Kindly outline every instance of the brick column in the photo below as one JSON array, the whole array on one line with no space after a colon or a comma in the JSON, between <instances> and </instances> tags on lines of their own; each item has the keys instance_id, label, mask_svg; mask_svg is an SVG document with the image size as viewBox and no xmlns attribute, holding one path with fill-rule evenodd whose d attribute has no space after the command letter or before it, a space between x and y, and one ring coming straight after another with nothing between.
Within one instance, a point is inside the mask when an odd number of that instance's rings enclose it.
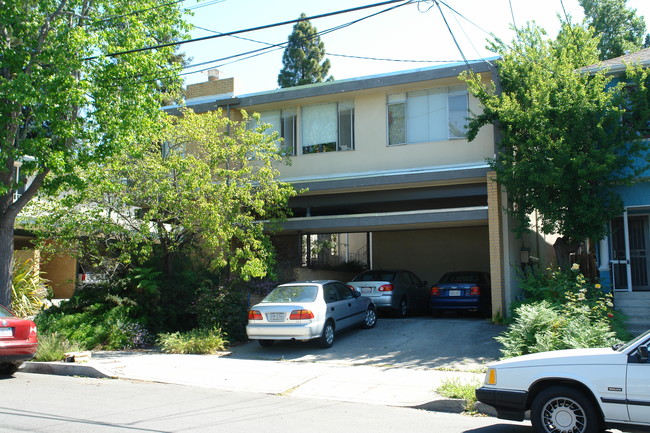
<instances>
[{"instance_id":1,"label":"brick column","mask_svg":"<svg viewBox=\"0 0 650 433\"><path fill-rule=\"evenodd\" d=\"M503 206L501 196L501 189L496 180L496 173L492 171L487 174L488 223L489 239L490 263L491 284L492 296L492 316L500 313L502 317L506 317L505 301L504 266L503 237Z\"/></svg>"}]
</instances>

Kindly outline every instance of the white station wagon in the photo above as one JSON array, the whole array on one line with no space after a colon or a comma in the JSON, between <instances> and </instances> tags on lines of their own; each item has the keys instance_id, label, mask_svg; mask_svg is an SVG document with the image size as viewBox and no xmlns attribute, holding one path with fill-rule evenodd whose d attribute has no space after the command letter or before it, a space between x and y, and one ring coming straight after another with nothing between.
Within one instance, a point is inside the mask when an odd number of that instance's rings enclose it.
<instances>
[{"instance_id":1,"label":"white station wagon","mask_svg":"<svg viewBox=\"0 0 650 433\"><path fill-rule=\"evenodd\" d=\"M576 349L537 353L503 360L490 365L486 374L484 385L475 391L478 400L495 408L499 418L522 421L526 411L530 409L530 418L535 431L539 433L599 433L606 427L626 425L650 426L650 364L648 350L650 342L650 329L628 343L601 349Z\"/></svg>"}]
</instances>

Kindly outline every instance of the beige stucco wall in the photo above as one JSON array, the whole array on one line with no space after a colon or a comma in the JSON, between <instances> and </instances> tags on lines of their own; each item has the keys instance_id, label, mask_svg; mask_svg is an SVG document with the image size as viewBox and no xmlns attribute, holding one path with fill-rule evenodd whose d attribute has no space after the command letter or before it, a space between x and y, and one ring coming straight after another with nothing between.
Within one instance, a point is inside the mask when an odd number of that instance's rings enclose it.
<instances>
[{"instance_id":1,"label":"beige stucco wall","mask_svg":"<svg viewBox=\"0 0 650 433\"><path fill-rule=\"evenodd\" d=\"M284 179L295 179L342 176L371 171L402 170L416 170L420 168L443 166L484 164L486 159L494 156L493 126L487 126L482 129L474 141L459 139L388 146L387 119L387 95L402 92L451 86L462 84L457 78L436 80L407 85L395 86L327 96L245 108L250 112L292 107L297 108L298 117L302 106L317 103L353 100L355 109L355 149L351 151L331 152L293 156L291 166L278 165ZM470 112L479 112L480 108L477 100L470 96ZM297 127L297 136L301 137L299 116Z\"/></svg>"},{"instance_id":2,"label":"beige stucco wall","mask_svg":"<svg viewBox=\"0 0 650 433\"><path fill-rule=\"evenodd\" d=\"M57 256L47 260L41 264L41 270L45 273L44 277L48 280L54 294L54 299L69 299L73 294L75 289L77 266L76 259L66 256Z\"/></svg>"},{"instance_id":3,"label":"beige stucco wall","mask_svg":"<svg viewBox=\"0 0 650 433\"><path fill-rule=\"evenodd\" d=\"M405 231L377 232L372 233L373 253L373 268L401 268L411 270L422 279L432 283L436 282L445 272L470 270L490 272L490 261L487 226L481 227L453 228Z\"/></svg>"}]
</instances>

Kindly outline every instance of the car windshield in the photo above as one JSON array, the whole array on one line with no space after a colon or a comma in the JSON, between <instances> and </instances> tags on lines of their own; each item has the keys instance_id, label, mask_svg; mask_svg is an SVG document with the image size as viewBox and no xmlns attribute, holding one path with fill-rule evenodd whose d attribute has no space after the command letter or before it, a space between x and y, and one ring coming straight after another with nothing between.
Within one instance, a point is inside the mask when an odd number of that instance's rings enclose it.
<instances>
[{"instance_id":1,"label":"car windshield","mask_svg":"<svg viewBox=\"0 0 650 433\"><path fill-rule=\"evenodd\" d=\"M367 271L355 277L352 281L393 281L397 273L393 271Z\"/></svg>"},{"instance_id":2,"label":"car windshield","mask_svg":"<svg viewBox=\"0 0 650 433\"><path fill-rule=\"evenodd\" d=\"M440 280L440 283L472 283L476 284L480 283L480 278L479 274L473 273L453 273L449 274L445 274Z\"/></svg>"},{"instance_id":3,"label":"car windshield","mask_svg":"<svg viewBox=\"0 0 650 433\"><path fill-rule=\"evenodd\" d=\"M318 286L310 285L289 285L278 287L275 289L260 302L265 303L280 303L303 302L314 302L318 292Z\"/></svg>"},{"instance_id":4,"label":"car windshield","mask_svg":"<svg viewBox=\"0 0 650 433\"><path fill-rule=\"evenodd\" d=\"M13 316L4 306L0 305L0 317L13 317Z\"/></svg>"},{"instance_id":5,"label":"car windshield","mask_svg":"<svg viewBox=\"0 0 650 433\"><path fill-rule=\"evenodd\" d=\"M615 351L621 352L638 342L638 341L646 339L650 337L650 330L648 330L626 343L622 344L617 344L612 347Z\"/></svg>"}]
</instances>

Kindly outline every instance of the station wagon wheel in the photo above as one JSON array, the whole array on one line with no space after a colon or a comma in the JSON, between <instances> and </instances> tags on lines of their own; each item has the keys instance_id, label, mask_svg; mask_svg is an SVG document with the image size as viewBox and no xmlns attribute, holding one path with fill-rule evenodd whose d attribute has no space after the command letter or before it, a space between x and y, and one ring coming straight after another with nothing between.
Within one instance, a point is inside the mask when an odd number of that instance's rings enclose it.
<instances>
[{"instance_id":1,"label":"station wagon wheel","mask_svg":"<svg viewBox=\"0 0 650 433\"><path fill-rule=\"evenodd\" d=\"M603 424L602 419L591 400L582 391L566 386L554 386L540 392L535 398L531 406L531 421L535 431L539 433L598 433L602 431Z\"/></svg>"},{"instance_id":2,"label":"station wagon wheel","mask_svg":"<svg viewBox=\"0 0 650 433\"><path fill-rule=\"evenodd\" d=\"M366 311L365 317L362 326L364 329L368 329L372 328L376 325L377 319L377 314L374 308L373 307L369 307Z\"/></svg>"},{"instance_id":3,"label":"station wagon wheel","mask_svg":"<svg viewBox=\"0 0 650 433\"><path fill-rule=\"evenodd\" d=\"M334 341L334 326L332 322L328 321L325 325L321 336L318 340L318 344L323 348L328 348L332 346Z\"/></svg>"}]
</instances>

